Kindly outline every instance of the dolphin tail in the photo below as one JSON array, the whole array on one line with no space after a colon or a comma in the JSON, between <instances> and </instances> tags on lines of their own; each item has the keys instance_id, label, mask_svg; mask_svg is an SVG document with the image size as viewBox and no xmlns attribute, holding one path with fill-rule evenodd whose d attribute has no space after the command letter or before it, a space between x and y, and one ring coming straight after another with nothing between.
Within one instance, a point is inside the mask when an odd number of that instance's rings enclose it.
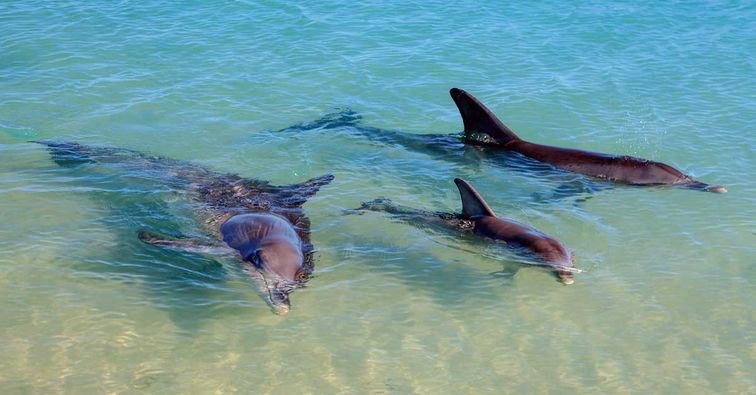
<instances>
[{"instance_id":1,"label":"dolphin tail","mask_svg":"<svg viewBox=\"0 0 756 395\"><path fill-rule=\"evenodd\" d=\"M512 141L521 140L518 136L505 125L486 107L477 99L462 89L452 88L450 94L458 108L464 124L464 134L466 140L486 144L504 145Z\"/></svg>"},{"instance_id":2,"label":"dolphin tail","mask_svg":"<svg viewBox=\"0 0 756 395\"><path fill-rule=\"evenodd\" d=\"M94 163L95 161L86 151L86 147L80 144L71 142L60 142L45 140L47 141L30 141L32 142L46 146L55 162L61 166L68 167L86 163Z\"/></svg>"},{"instance_id":3,"label":"dolphin tail","mask_svg":"<svg viewBox=\"0 0 756 395\"><path fill-rule=\"evenodd\" d=\"M463 208L462 211L463 216L469 218L479 216L495 216L494 212L473 186L467 181L459 178L455 178L454 181L459 190Z\"/></svg>"},{"instance_id":4,"label":"dolphin tail","mask_svg":"<svg viewBox=\"0 0 756 395\"><path fill-rule=\"evenodd\" d=\"M123 148L103 147L83 145L75 142L46 140L32 142L46 146L51 155L52 159L60 166L69 167L87 163L108 162L120 162L126 159L143 158L157 159L154 157L150 157L140 152Z\"/></svg>"},{"instance_id":5,"label":"dolphin tail","mask_svg":"<svg viewBox=\"0 0 756 395\"><path fill-rule=\"evenodd\" d=\"M401 215L409 217L433 217L438 215L438 213L415 209L413 208L396 204L392 200L385 198L379 198L369 201L363 202L359 208L352 210L347 213L358 213L360 214L365 211L380 211L396 215Z\"/></svg>"}]
</instances>

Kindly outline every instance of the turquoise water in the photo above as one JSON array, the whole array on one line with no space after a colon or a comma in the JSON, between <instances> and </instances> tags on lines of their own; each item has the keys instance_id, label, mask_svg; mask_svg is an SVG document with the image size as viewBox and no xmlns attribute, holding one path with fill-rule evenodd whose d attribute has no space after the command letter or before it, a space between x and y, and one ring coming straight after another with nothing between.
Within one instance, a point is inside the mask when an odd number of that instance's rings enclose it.
<instances>
[{"instance_id":1,"label":"turquoise water","mask_svg":"<svg viewBox=\"0 0 756 395\"><path fill-rule=\"evenodd\" d=\"M495 2L316 2L67 2L3 1L0 10L0 393L756 393L755 287L756 273L756 6L751 2L653 4L587 2L571 5L553 1L524 5ZM92 145L122 147L197 163L211 169L287 185L330 172L337 178L303 207L311 220L316 253L314 278L292 295L292 311L284 317L274 315L238 265L229 259L159 250L138 241L135 234L143 227L169 227L190 231L196 224L182 195L117 168L66 168L57 166L44 149L28 140L70 140ZM725 185L730 192L722 195L670 188L619 187L556 198L553 191L582 177L509 167L505 155L470 149L444 153L366 138L364 129L422 134L461 132L462 123L447 90L455 85L476 95L522 137L534 142L639 156L668 163L705 182ZM517 265L517 257L501 248L395 221L385 214L342 215L364 201L386 196L403 205L432 210L459 211L453 177L470 179L499 215L527 223L561 240L577 254L576 284L564 287L545 271ZM349 108L361 116L361 124L298 132L279 130Z\"/></svg>"}]
</instances>

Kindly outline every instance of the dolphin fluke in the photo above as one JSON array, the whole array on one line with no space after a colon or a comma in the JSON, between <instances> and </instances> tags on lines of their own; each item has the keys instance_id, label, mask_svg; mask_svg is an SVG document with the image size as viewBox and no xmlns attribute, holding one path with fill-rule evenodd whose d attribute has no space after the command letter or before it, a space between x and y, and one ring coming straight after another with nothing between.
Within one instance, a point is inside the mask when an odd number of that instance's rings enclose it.
<instances>
[{"instance_id":1,"label":"dolphin fluke","mask_svg":"<svg viewBox=\"0 0 756 395\"><path fill-rule=\"evenodd\" d=\"M67 167L71 167L86 163L94 163L95 161L85 151L85 147L80 144L71 142L62 142L46 140L42 141L32 141L30 142L40 144L46 146L50 152L53 160L60 166Z\"/></svg>"},{"instance_id":2,"label":"dolphin fluke","mask_svg":"<svg viewBox=\"0 0 756 395\"><path fill-rule=\"evenodd\" d=\"M468 182L459 178L455 178L454 181L459 190L463 206L462 211L463 216L469 218L484 216L488 216L495 217L495 213L472 185Z\"/></svg>"},{"instance_id":3,"label":"dolphin fluke","mask_svg":"<svg viewBox=\"0 0 756 395\"><path fill-rule=\"evenodd\" d=\"M485 144L493 144L502 145L514 140L520 140L518 136L499 120L490 110L474 97L462 89L453 88L449 91L451 96L457 106L464 123L464 131L465 139L467 140Z\"/></svg>"}]
</instances>

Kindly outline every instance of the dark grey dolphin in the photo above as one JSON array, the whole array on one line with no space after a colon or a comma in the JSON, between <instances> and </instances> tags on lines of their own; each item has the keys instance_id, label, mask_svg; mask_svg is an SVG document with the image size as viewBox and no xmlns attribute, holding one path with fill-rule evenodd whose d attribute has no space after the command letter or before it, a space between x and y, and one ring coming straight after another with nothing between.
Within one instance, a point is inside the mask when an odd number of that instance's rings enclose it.
<instances>
[{"instance_id":1,"label":"dark grey dolphin","mask_svg":"<svg viewBox=\"0 0 756 395\"><path fill-rule=\"evenodd\" d=\"M332 175L319 176L298 185L274 186L265 181L247 179L236 175L212 171L189 162L148 155L128 149L86 146L77 143L42 141L58 164L66 166L88 163L114 166L150 181L188 193L201 228L199 238L173 237L146 231L139 232L139 239L148 244L185 251L221 254L232 254L246 263L244 267L261 286L274 312L282 315L290 310L289 293L304 284L313 270L313 247L309 240L310 222L300 207L323 186L334 180Z\"/></svg>"},{"instance_id":2,"label":"dark grey dolphin","mask_svg":"<svg viewBox=\"0 0 756 395\"><path fill-rule=\"evenodd\" d=\"M722 193L727 192L723 186L706 184L695 179L666 164L629 156L620 156L530 143L521 139L498 119L494 114L472 95L458 88L451 88L450 94L459 110L464 124L464 138L466 143L500 148L516 152L539 161L550 164L561 169L594 177L604 180L635 185L679 185L687 188Z\"/></svg>"},{"instance_id":3,"label":"dark grey dolphin","mask_svg":"<svg viewBox=\"0 0 756 395\"><path fill-rule=\"evenodd\" d=\"M523 252L536 259L539 264L549 267L564 284L570 284L574 283L573 272L573 255L561 242L529 226L508 219L497 217L491 208L469 182L456 177L455 182L459 190L462 203L462 214L457 214L419 210L397 205L385 198L363 203L359 210L385 211L401 219L411 223L421 222L438 225L457 230L464 233L471 233L477 236L502 242L519 252Z\"/></svg>"}]
</instances>

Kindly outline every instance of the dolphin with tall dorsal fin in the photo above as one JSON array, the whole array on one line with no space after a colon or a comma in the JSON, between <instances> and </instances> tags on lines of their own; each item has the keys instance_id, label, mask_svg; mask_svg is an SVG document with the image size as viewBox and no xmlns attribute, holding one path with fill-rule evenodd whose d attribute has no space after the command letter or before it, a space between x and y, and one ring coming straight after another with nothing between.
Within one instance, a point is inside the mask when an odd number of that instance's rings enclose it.
<instances>
[{"instance_id":1,"label":"dolphin with tall dorsal fin","mask_svg":"<svg viewBox=\"0 0 756 395\"><path fill-rule=\"evenodd\" d=\"M261 287L273 311L277 314L286 314L290 309L289 294L295 289L303 286L313 270L313 247L309 240L310 222L300 207L323 186L333 181L333 175L323 175L298 184L283 186L272 185L266 181L243 178L237 175L213 171L190 162L149 155L136 151L120 148L89 146L71 142L38 141L48 148L54 161L62 166L77 166L85 164L113 166L128 174L188 192L203 235L192 238L167 236L143 230L138 233L138 239L150 245L188 252L232 255L244 262L243 267Z\"/></svg>"},{"instance_id":2,"label":"dolphin with tall dorsal fin","mask_svg":"<svg viewBox=\"0 0 756 395\"><path fill-rule=\"evenodd\" d=\"M505 218L497 217L491 208L475 188L469 182L456 177L454 181L459 190L462 206L462 212L458 214L420 210L397 205L387 199L378 199L363 203L359 210L384 211L402 220L415 224L419 222L441 226L495 241L500 241L519 252L524 252L536 259L539 264L550 268L553 272L563 283L568 285L574 283L573 255L561 242L529 226Z\"/></svg>"},{"instance_id":3,"label":"dolphin with tall dorsal fin","mask_svg":"<svg viewBox=\"0 0 756 395\"><path fill-rule=\"evenodd\" d=\"M564 284L572 284L574 281L571 268L573 267L572 253L559 241L529 226L507 219L497 217L487 203L469 182L456 177L454 181L458 188L462 203L462 217L473 222L473 231L475 235L505 242L509 246L525 250L533 254L536 258L552 268Z\"/></svg>"},{"instance_id":4,"label":"dolphin with tall dorsal fin","mask_svg":"<svg viewBox=\"0 0 756 395\"><path fill-rule=\"evenodd\" d=\"M450 94L458 108L464 122L464 138L466 143L497 147L512 151L567 171L578 173L609 181L637 185L677 185L692 189L721 193L727 192L724 186L716 185L708 185L693 178L666 164L629 156L620 156L537 144L522 140L477 99L462 89L452 88Z\"/></svg>"}]
</instances>

